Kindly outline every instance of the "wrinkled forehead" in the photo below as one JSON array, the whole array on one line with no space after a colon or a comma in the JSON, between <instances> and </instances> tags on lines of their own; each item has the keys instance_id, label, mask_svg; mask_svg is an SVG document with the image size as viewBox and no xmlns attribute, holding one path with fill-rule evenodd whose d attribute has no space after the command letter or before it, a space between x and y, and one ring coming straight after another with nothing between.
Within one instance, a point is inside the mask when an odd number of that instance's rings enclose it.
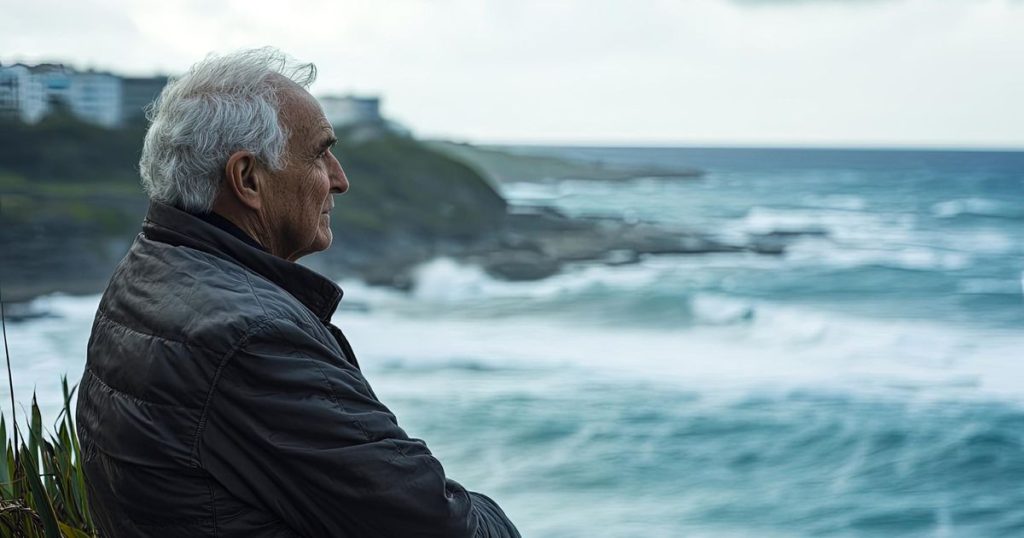
<instances>
[{"instance_id":1,"label":"wrinkled forehead","mask_svg":"<svg viewBox=\"0 0 1024 538\"><path fill-rule=\"evenodd\" d=\"M278 92L279 112L282 123L290 133L289 145L305 142L313 144L313 139L325 134L333 134L333 129L324 114L321 105L308 91L293 82L282 77L281 85Z\"/></svg>"}]
</instances>

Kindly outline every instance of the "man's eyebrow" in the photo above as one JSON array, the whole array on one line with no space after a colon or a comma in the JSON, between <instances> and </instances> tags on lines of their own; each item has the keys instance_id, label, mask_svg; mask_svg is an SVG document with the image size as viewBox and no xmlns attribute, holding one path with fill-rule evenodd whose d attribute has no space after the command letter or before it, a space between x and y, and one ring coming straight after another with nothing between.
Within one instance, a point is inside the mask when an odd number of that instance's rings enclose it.
<instances>
[{"instance_id":1,"label":"man's eyebrow","mask_svg":"<svg viewBox=\"0 0 1024 538\"><path fill-rule=\"evenodd\" d=\"M319 144L318 149L322 151L322 150L327 149L334 146L338 141L337 137L332 136L325 139Z\"/></svg>"}]
</instances>

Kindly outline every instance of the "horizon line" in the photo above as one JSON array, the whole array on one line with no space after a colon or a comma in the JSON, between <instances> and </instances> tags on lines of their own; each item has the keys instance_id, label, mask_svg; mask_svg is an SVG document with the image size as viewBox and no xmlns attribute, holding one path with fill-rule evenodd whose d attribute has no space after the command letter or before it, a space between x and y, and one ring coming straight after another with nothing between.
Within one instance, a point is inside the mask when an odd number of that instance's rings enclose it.
<instances>
[{"instance_id":1,"label":"horizon line","mask_svg":"<svg viewBox=\"0 0 1024 538\"><path fill-rule=\"evenodd\" d=\"M1024 143L994 143L892 142L785 142L751 141L685 141L643 140L639 141L581 140L537 140L515 139L473 139L460 137L420 135L421 140L469 144L479 146L555 147L576 148L639 149L711 149L830 150L893 151L1024 152Z\"/></svg>"}]
</instances>

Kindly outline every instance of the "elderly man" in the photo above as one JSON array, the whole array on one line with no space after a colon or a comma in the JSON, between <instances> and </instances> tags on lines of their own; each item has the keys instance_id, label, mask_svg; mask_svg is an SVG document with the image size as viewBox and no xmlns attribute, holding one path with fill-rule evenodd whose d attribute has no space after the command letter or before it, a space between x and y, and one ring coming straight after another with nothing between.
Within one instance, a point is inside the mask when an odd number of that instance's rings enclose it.
<instances>
[{"instance_id":1,"label":"elderly man","mask_svg":"<svg viewBox=\"0 0 1024 538\"><path fill-rule=\"evenodd\" d=\"M293 66L277 51L262 49L207 59L168 85L155 105L140 164L143 183L152 201L143 229L110 281L96 315L78 402L79 431L92 511L104 536L370 537L375 536L502 537L519 535L495 502L446 478L442 468L422 441L408 437L370 388L343 333L329 321L343 293L333 282L293 262L304 255L328 248L332 239L330 221L334 195L349 189L348 179L330 149L336 139L316 100L305 90L316 75L313 65Z\"/></svg>"}]
</instances>

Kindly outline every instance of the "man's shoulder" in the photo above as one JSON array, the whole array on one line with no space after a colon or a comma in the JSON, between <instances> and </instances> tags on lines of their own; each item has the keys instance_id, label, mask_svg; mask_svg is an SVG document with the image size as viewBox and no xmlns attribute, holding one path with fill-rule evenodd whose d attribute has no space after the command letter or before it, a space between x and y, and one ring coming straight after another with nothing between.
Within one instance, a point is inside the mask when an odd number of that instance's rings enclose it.
<instances>
[{"instance_id":1,"label":"man's shoulder","mask_svg":"<svg viewBox=\"0 0 1024 538\"><path fill-rule=\"evenodd\" d=\"M311 316L293 296L275 284L232 260L195 249L152 241L140 235L116 270L101 301L98 319L106 318L121 325L165 339L208 348L228 348L270 319L289 319L305 324Z\"/></svg>"}]
</instances>

